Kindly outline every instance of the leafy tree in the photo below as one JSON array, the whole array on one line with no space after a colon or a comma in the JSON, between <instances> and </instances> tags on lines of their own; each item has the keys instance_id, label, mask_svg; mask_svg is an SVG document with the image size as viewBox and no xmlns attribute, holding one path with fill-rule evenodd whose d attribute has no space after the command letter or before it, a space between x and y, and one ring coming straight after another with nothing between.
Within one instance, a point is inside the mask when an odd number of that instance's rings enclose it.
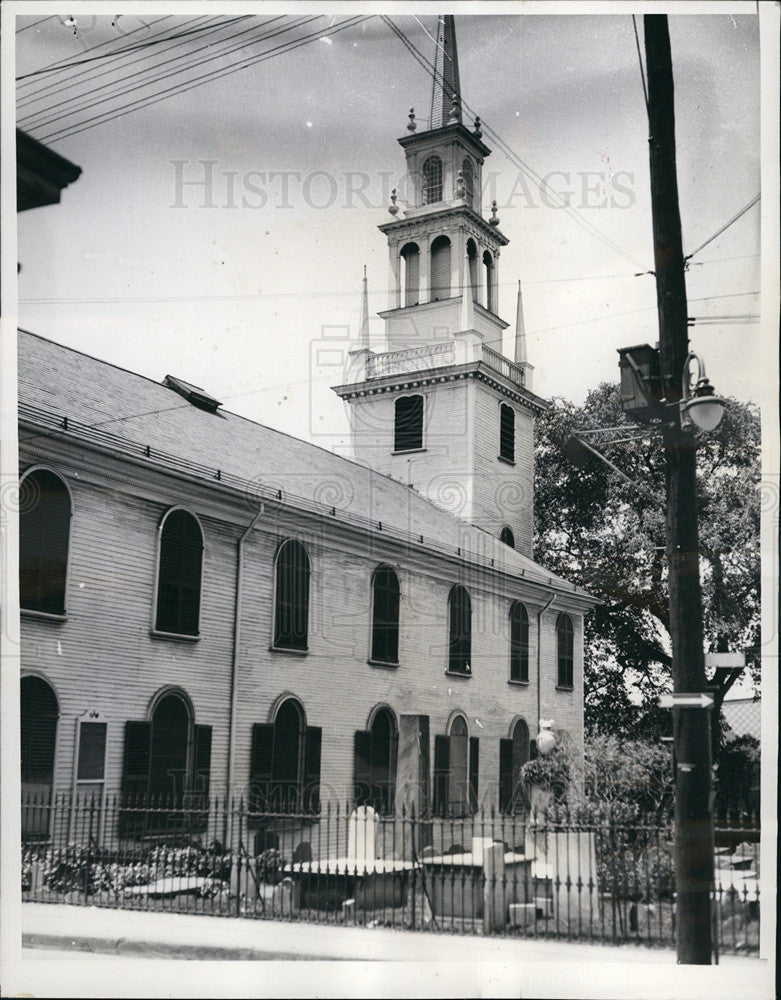
<instances>
[{"instance_id":1,"label":"leafy tree","mask_svg":"<svg viewBox=\"0 0 781 1000\"><path fill-rule=\"evenodd\" d=\"M666 579L665 458L659 432L651 429L639 440L595 445L631 482L580 448L575 454L567 442L574 429L621 428L612 438L638 437L644 431L627 419L621 407L618 385L602 383L580 407L558 398L538 421L535 482L535 558L545 566L590 590L602 602L586 617L585 710L589 730L638 735L641 720L636 697L651 716L659 692L670 687L670 646ZM731 400L715 433L697 435L701 570L706 648L745 651L755 680L758 676L759 613L759 475L760 423L756 406Z\"/></svg>"}]
</instances>

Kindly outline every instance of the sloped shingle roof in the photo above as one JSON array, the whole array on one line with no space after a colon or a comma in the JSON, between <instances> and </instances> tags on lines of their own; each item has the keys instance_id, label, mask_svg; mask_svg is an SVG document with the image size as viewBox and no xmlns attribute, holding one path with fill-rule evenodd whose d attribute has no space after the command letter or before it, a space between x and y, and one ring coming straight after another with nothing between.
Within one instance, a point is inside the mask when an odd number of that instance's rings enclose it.
<instances>
[{"instance_id":1,"label":"sloped shingle roof","mask_svg":"<svg viewBox=\"0 0 781 1000\"><path fill-rule=\"evenodd\" d=\"M222 472L312 501L324 503L350 515L385 525L414 536L420 535L454 551L460 547L465 556L480 554L482 563L494 559L503 571L589 599L589 594L549 572L479 528L468 525L399 482L335 453L224 410L212 414L196 407L164 385L21 329L18 336L20 402L111 433L128 441L146 445L190 463L219 467Z\"/></svg>"}]
</instances>

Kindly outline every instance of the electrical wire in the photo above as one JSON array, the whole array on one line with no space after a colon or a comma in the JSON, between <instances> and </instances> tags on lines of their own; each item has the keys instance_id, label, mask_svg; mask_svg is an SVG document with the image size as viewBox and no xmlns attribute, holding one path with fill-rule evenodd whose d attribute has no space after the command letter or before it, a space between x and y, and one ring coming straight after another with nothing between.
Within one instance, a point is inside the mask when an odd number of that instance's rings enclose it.
<instances>
[{"instance_id":1,"label":"electrical wire","mask_svg":"<svg viewBox=\"0 0 781 1000\"><path fill-rule=\"evenodd\" d=\"M164 38L158 37L129 45L122 49L100 54L66 63L44 67L16 77L16 83L45 74L68 70L110 57L123 55L152 47L165 42L189 36L201 30L197 28L188 31L180 32ZM222 23L229 23L233 21L245 19L251 15L246 15L242 17L229 19ZM140 27L127 35L144 30ZM105 42L93 47L95 48L108 44Z\"/></svg>"},{"instance_id":2,"label":"electrical wire","mask_svg":"<svg viewBox=\"0 0 781 1000\"><path fill-rule=\"evenodd\" d=\"M87 103L75 107L65 114L34 121L31 127L42 128L75 115L82 111L89 110L142 88L215 60L254 43L273 36L279 32L266 33L219 52L215 52L209 59L196 59L187 65L178 65L168 72L151 77L132 86L125 86L129 81L148 73L155 73L164 66L190 59L197 54L206 50L213 51L215 47L252 33L272 22L280 20L281 16L269 19L261 25L255 24L243 30L216 41L207 41L204 45L148 67L118 81L114 80L90 90L79 97L88 97ZM193 31L206 31L212 34L223 29L226 21L217 26L207 25ZM92 99L94 95L108 88L116 87L119 83L119 89L97 100ZM74 99L66 99L45 110L52 111L64 105L70 105ZM173 49L187 44L189 38L171 47ZM140 59L134 60L130 65L141 62L149 56L143 55ZM244 16L228 23L248 19Z\"/></svg>"},{"instance_id":3,"label":"electrical wire","mask_svg":"<svg viewBox=\"0 0 781 1000\"><path fill-rule=\"evenodd\" d=\"M684 260L688 261L714 240L733 224L737 221L761 199L761 192L760 192L715 233L701 244L693 251L689 254L685 256Z\"/></svg>"},{"instance_id":4,"label":"electrical wire","mask_svg":"<svg viewBox=\"0 0 781 1000\"><path fill-rule=\"evenodd\" d=\"M106 113L43 137L40 141L47 142L55 138L67 138L123 116L134 111L153 105L174 95L179 95L203 84L291 51L322 37L329 37L369 19L372 15L362 15L349 18L342 23L278 45L269 50L223 69L213 70L184 84L175 85L156 94L141 98L118 110Z\"/></svg>"},{"instance_id":5,"label":"electrical wire","mask_svg":"<svg viewBox=\"0 0 781 1000\"><path fill-rule=\"evenodd\" d=\"M16 29L16 34L18 34L55 18L55 15L50 15L52 16L45 17L35 21L29 24Z\"/></svg>"},{"instance_id":6,"label":"electrical wire","mask_svg":"<svg viewBox=\"0 0 781 1000\"><path fill-rule=\"evenodd\" d=\"M172 15L167 15L160 18L155 19L147 25L133 30L122 36L116 36L84 49L84 53L94 51L129 37L137 32L146 30L153 25L158 25L162 22L171 19ZM48 81L40 89L25 95L25 99L33 94L42 93L46 91L56 92L57 84L63 81ZM62 68L64 63L69 57L63 57L49 64L45 67L40 67L53 73ZM31 87L37 82L33 79L27 80L17 78L17 93ZM188 24L201 18L197 17L182 22ZM152 37L157 37L157 33L153 33ZM72 74L77 77L82 74ZM163 31L171 30L166 27Z\"/></svg>"}]
</instances>

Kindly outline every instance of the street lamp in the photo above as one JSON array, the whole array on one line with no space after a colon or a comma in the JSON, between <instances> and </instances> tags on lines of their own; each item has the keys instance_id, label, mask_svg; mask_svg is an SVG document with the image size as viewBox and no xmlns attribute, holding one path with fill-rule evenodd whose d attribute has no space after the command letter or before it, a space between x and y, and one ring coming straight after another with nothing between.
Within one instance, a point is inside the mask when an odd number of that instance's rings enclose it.
<instances>
[{"instance_id":1,"label":"street lamp","mask_svg":"<svg viewBox=\"0 0 781 1000\"><path fill-rule=\"evenodd\" d=\"M679 404L681 425L682 430L693 431L697 428L706 432L715 430L722 418L727 403L724 399L714 394L714 390L706 375L704 363L695 353L689 353L684 364L682 380L682 398ZM691 365L694 360L697 364L697 379L692 391L692 378Z\"/></svg>"}]
</instances>

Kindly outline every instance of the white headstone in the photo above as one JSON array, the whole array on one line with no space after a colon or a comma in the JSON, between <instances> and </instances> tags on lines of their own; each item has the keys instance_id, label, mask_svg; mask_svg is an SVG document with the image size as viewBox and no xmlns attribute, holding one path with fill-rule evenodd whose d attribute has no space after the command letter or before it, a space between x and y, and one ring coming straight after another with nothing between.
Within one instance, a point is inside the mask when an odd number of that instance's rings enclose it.
<instances>
[{"instance_id":1,"label":"white headstone","mask_svg":"<svg viewBox=\"0 0 781 1000\"><path fill-rule=\"evenodd\" d=\"M355 860L372 860L376 858L377 826L377 816L375 810L369 806L360 806L353 811L348 820L348 858Z\"/></svg>"}]
</instances>

